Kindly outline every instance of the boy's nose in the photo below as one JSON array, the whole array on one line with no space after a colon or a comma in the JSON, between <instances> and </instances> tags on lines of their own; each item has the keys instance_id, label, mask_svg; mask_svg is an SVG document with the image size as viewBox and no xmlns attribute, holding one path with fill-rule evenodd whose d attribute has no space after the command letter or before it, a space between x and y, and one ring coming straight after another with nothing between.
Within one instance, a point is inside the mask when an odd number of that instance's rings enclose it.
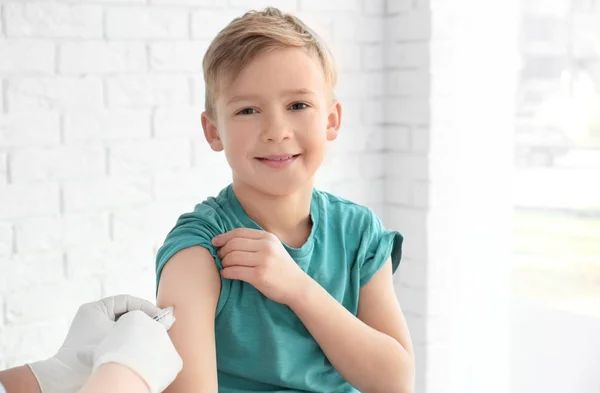
<instances>
[{"instance_id":1,"label":"boy's nose","mask_svg":"<svg viewBox=\"0 0 600 393\"><path fill-rule=\"evenodd\" d=\"M272 120L265 123L262 128L261 138L263 142L280 142L291 137L292 132L290 127L282 121Z\"/></svg>"}]
</instances>

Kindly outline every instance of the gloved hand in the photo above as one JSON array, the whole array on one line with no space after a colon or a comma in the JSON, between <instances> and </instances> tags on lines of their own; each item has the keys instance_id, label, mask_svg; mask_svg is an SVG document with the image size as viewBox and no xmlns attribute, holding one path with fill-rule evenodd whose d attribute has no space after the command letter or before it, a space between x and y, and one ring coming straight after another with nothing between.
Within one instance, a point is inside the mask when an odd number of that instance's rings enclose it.
<instances>
[{"instance_id":1,"label":"gloved hand","mask_svg":"<svg viewBox=\"0 0 600 393\"><path fill-rule=\"evenodd\" d=\"M173 381L182 368L183 363L168 335L165 326L140 311L132 311L122 316L116 323L113 329L102 341L93 352L94 362L94 370L106 363L117 363L128 367L144 380L150 389L151 393L159 393L166 389ZM163 321L172 318L172 310L165 309L167 313Z\"/></svg>"},{"instance_id":2,"label":"gloved hand","mask_svg":"<svg viewBox=\"0 0 600 393\"><path fill-rule=\"evenodd\" d=\"M120 295L103 299L99 301L85 304L80 307L75 316L64 341L61 347L55 355L46 360L28 364L38 382L43 393L75 393L80 389L90 376L93 365L88 361L94 348L100 343L111 330L115 324L115 320L121 315L134 310L139 310L151 317L157 315L161 310L150 302L127 295Z\"/></svg>"}]
</instances>

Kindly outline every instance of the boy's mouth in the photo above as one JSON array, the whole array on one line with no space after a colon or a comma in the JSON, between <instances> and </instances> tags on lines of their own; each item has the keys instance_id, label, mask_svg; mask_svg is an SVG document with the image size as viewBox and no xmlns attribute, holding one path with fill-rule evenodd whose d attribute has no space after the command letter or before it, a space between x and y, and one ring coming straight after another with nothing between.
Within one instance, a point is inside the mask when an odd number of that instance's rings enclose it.
<instances>
[{"instance_id":1,"label":"boy's mouth","mask_svg":"<svg viewBox=\"0 0 600 393\"><path fill-rule=\"evenodd\" d=\"M256 159L263 164L269 167L274 168L284 168L293 163L300 154L284 154L282 155L273 155L262 157L257 157Z\"/></svg>"},{"instance_id":2,"label":"boy's mouth","mask_svg":"<svg viewBox=\"0 0 600 393\"><path fill-rule=\"evenodd\" d=\"M286 154L282 155L274 155L262 157L258 157L256 158L262 161L276 161L274 162L280 161L284 161L293 159L298 157L301 154Z\"/></svg>"}]
</instances>

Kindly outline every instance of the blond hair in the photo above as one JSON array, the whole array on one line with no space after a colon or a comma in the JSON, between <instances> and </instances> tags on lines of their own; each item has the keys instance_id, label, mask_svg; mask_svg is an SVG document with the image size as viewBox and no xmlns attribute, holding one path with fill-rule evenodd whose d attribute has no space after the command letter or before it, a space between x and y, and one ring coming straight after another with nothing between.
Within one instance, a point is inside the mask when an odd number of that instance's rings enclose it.
<instances>
[{"instance_id":1,"label":"blond hair","mask_svg":"<svg viewBox=\"0 0 600 393\"><path fill-rule=\"evenodd\" d=\"M282 13L278 8L268 7L261 11L250 11L232 21L222 30L218 34L210 45L203 59L203 68L205 84L205 109L210 114L214 114L214 103L219 84L227 77L230 83L238 73L251 61L258 55L270 50L288 48L304 48L310 53L316 55L320 62L323 69L325 78L333 93L337 80L337 71L332 57L327 47L316 34L303 22L298 18L290 14Z\"/></svg>"}]
</instances>

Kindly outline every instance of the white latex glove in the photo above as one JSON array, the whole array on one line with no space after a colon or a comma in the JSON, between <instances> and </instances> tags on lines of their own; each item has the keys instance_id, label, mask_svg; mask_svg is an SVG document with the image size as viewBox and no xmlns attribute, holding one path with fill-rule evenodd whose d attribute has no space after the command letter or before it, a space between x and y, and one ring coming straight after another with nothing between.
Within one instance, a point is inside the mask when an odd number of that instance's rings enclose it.
<instances>
[{"instance_id":1,"label":"white latex glove","mask_svg":"<svg viewBox=\"0 0 600 393\"><path fill-rule=\"evenodd\" d=\"M167 327L140 311L132 311L122 316L116 323L113 329L102 341L94 351L94 370L106 363L117 363L128 367L144 380L152 393L159 393L166 389L174 380L182 368L183 363L167 333ZM164 309L168 312L162 321L170 319L174 320L172 316L172 310Z\"/></svg>"},{"instance_id":2,"label":"white latex glove","mask_svg":"<svg viewBox=\"0 0 600 393\"><path fill-rule=\"evenodd\" d=\"M77 312L61 347L55 355L46 360L28 364L39 384L42 393L74 393L78 391L90 376L93 365L85 360L91 358L92 351L111 330L115 324L115 319L125 313L135 310L139 310L151 317L157 315L161 310L150 302L145 300L126 295L118 295L82 305Z\"/></svg>"}]
</instances>

